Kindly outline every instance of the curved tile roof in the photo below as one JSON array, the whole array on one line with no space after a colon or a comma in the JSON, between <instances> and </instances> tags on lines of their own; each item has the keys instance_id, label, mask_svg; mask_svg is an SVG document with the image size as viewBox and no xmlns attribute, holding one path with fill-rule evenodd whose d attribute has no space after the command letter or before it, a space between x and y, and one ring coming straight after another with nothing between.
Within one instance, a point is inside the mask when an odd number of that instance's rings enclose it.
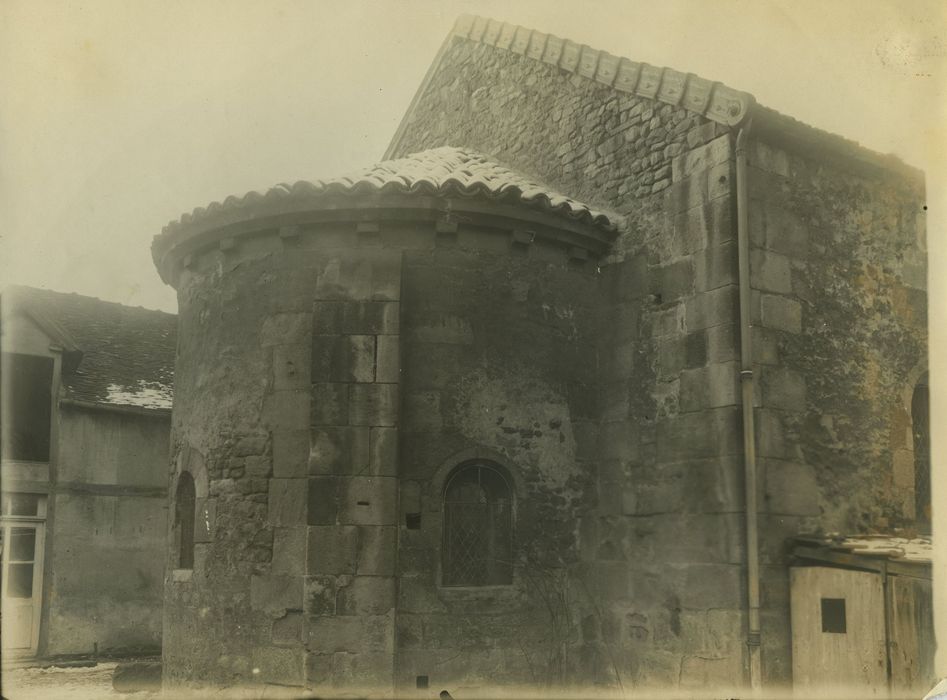
<instances>
[{"instance_id":1,"label":"curved tile roof","mask_svg":"<svg viewBox=\"0 0 947 700\"><path fill-rule=\"evenodd\" d=\"M326 180L300 181L291 185L283 183L275 186L263 194L253 191L241 197L230 196L223 201L198 208L167 225L159 238L172 235L192 224L210 222L217 215L275 200L317 198L328 195L393 194L478 198L524 205L613 232L616 228L620 218L594 209L518 172L512 170L475 151L454 147L439 147L392 160L383 161L348 175Z\"/></svg>"}]
</instances>

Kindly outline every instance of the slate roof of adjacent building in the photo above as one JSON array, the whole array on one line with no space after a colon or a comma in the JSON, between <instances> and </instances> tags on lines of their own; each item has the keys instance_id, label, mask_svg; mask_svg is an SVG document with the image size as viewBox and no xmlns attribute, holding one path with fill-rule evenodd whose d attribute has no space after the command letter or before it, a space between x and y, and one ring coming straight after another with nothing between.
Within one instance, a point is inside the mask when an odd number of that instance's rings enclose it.
<instances>
[{"instance_id":1,"label":"slate roof of adjacent building","mask_svg":"<svg viewBox=\"0 0 947 700\"><path fill-rule=\"evenodd\" d=\"M174 314L110 302L87 296L22 286L11 286L4 290L4 307L15 313L19 311L30 317L56 343L63 347L64 355L61 398L84 403L152 409L171 409L177 318Z\"/></svg>"},{"instance_id":2,"label":"slate roof of adjacent building","mask_svg":"<svg viewBox=\"0 0 947 700\"><path fill-rule=\"evenodd\" d=\"M166 226L156 240L170 237L193 224L211 222L214 218L242 209L250 210L260 203L281 200L317 199L329 195L392 194L476 198L522 205L610 231L615 230L618 217L607 214L569 197L534 179L513 170L480 153L466 148L445 146L414 153L398 159L383 161L340 177L276 185L265 193L251 192L241 197L232 196L204 207L199 207Z\"/></svg>"}]
</instances>

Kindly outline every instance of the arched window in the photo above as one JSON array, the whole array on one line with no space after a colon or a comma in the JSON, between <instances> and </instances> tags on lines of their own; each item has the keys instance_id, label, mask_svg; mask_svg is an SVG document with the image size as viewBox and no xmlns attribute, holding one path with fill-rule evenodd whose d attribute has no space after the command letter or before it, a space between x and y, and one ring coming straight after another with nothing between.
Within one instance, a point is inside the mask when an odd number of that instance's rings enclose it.
<instances>
[{"instance_id":1,"label":"arched window","mask_svg":"<svg viewBox=\"0 0 947 700\"><path fill-rule=\"evenodd\" d=\"M175 531L177 543L177 569L193 569L194 557L195 514L196 497L194 481L192 475L184 470L179 478L176 492L175 507Z\"/></svg>"},{"instance_id":2,"label":"arched window","mask_svg":"<svg viewBox=\"0 0 947 700\"><path fill-rule=\"evenodd\" d=\"M483 462L474 462L462 465L453 471L447 480L444 495L444 528L442 558L443 586L457 586L503 585L512 583L513 496L508 478L499 467Z\"/></svg>"},{"instance_id":3,"label":"arched window","mask_svg":"<svg viewBox=\"0 0 947 700\"><path fill-rule=\"evenodd\" d=\"M916 522L922 530L929 532L931 521L931 474L929 394L929 387L926 374L918 383L913 393L911 408L915 473L915 502Z\"/></svg>"}]
</instances>

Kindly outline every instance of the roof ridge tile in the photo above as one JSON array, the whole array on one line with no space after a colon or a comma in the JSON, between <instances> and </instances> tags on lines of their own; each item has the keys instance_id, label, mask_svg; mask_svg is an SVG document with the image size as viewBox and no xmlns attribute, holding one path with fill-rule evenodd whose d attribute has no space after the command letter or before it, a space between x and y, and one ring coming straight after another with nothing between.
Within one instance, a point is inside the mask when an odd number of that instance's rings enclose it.
<instances>
[{"instance_id":1,"label":"roof ridge tile","mask_svg":"<svg viewBox=\"0 0 947 700\"><path fill-rule=\"evenodd\" d=\"M454 36L524 55L530 59L549 63L567 71L621 90L674 105L680 105L707 118L729 126L738 126L746 119L755 101L752 95L706 79L670 68L635 62L583 44L525 27L475 15L458 16L452 31ZM687 85L695 79L699 84L693 97L685 100Z\"/></svg>"}]
</instances>

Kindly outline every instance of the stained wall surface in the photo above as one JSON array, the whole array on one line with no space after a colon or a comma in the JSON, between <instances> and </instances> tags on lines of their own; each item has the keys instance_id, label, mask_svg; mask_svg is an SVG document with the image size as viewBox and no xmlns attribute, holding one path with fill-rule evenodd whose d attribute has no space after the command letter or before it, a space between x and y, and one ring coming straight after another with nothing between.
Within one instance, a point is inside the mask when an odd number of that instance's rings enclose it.
<instances>
[{"instance_id":1,"label":"stained wall surface","mask_svg":"<svg viewBox=\"0 0 947 700\"><path fill-rule=\"evenodd\" d=\"M464 144L484 151L565 191L629 217L629 226L599 270L596 336L589 338L597 366L590 400L595 418L583 426L582 456L595 486L579 511L574 545L581 563L560 571L574 590L569 604L576 631L571 639L585 679L607 684L726 685L743 676L743 615L740 417L737 406L736 254L732 221L733 150L724 128L684 109L625 93L523 56L457 38L449 46L406 126L395 155L440 144ZM597 601L596 614L582 613L582 600Z\"/></svg>"},{"instance_id":2,"label":"stained wall surface","mask_svg":"<svg viewBox=\"0 0 947 700\"><path fill-rule=\"evenodd\" d=\"M911 405L914 388L927 371L927 317L924 182L919 172L898 172L807 151L772 136L762 136L749 144L748 163L753 338L757 391L757 431L762 487L762 537L764 627L772 632L763 636L766 668L773 678L788 678L791 661L787 623L787 538L802 532L885 532L897 527L915 530L915 468Z\"/></svg>"},{"instance_id":3,"label":"stained wall surface","mask_svg":"<svg viewBox=\"0 0 947 700\"><path fill-rule=\"evenodd\" d=\"M459 38L450 41L396 141L393 157L442 145L472 147L587 203L627 216L627 224L607 257L585 259L462 219L452 230L426 222L260 232L191 257L177 279L181 317L171 478L189 470L197 483L197 541L194 569L176 570L171 548L165 598L165 680L411 689L420 679L457 686L514 683L699 688L743 685L747 677L745 551L734 132L685 109L624 93L537 60ZM761 511L764 682L791 681L787 542L799 532L887 528L914 522L910 399L926 363L922 182L915 172L868 163L832 136L818 149L771 131L749 142L750 296ZM444 489L454 466L486 459L510 476L516 505L512 584L482 588L444 585Z\"/></svg>"},{"instance_id":4,"label":"stained wall surface","mask_svg":"<svg viewBox=\"0 0 947 700\"><path fill-rule=\"evenodd\" d=\"M549 644L550 611L542 593L560 595L558 571L577 562L576 517L592 486L581 452L594 442L594 336L597 267L540 244L515 249L508 231L462 225L445 235L430 222L385 225L371 235L363 236L349 223L302 235L291 245L270 234L204 256L179 279L181 351L177 371L172 483L186 470L194 476L197 494L197 533L193 570L178 569L171 546L165 600L164 653L166 681L232 685L267 683L316 687L413 688L419 675L438 682L485 682L529 682L533 673L564 672L565 659L548 658L559 646ZM487 459L507 471L517 504L513 585L479 589L443 587L439 567L444 482L450 469L471 458Z\"/></svg>"},{"instance_id":5,"label":"stained wall surface","mask_svg":"<svg viewBox=\"0 0 947 700\"><path fill-rule=\"evenodd\" d=\"M167 513L166 475L168 458L169 418L62 406L59 413L59 458L56 483L51 490L54 517L47 531L47 593L45 597L46 633L46 655L108 653L156 653L161 647L164 536Z\"/></svg>"},{"instance_id":6,"label":"stained wall surface","mask_svg":"<svg viewBox=\"0 0 947 700\"><path fill-rule=\"evenodd\" d=\"M598 667L601 682L678 684L694 687L731 684L746 673L743 499L736 230L735 132L678 107L626 94L520 54L455 37L408 116L393 155L442 144L461 144L479 149L585 200L627 215L631 224L601 268L596 403L599 416L592 455L597 494L580 517L579 546L585 574L595 581L603 604L599 623L584 625L580 645L589 657L616 660ZM762 658L766 683L787 683L791 676L788 608L787 539L800 532L881 529L914 524L914 465L910 413L911 392L926 368L926 281L922 175L903 166L884 164L835 137L810 140L780 137L772 130L750 141L748 167L756 426L761 475L764 631ZM796 135L808 128L782 121Z\"/></svg>"}]
</instances>

